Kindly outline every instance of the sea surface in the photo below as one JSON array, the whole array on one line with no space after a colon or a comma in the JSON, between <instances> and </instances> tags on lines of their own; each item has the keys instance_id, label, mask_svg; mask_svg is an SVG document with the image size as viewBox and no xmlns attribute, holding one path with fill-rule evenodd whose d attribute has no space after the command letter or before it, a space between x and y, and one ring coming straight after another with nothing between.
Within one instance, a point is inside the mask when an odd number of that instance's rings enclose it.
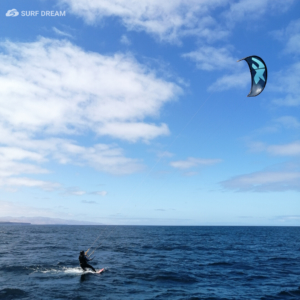
<instances>
[{"instance_id":1,"label":"sea surface","mask_svg":"<svg viewBox=\"0 0 300 300\"><path fill-rule=\"evenodd\" d=\"M139 299L191 299L300 299L300 227L178 227L146 226L74 226L0 225L0 299ZM80 250L86 250L94 243L95 258L91 263L96 269L105 268L105 273L95 274L89 271L84 272L80 269L78 259Z\"/></svg>"}]
</instances>

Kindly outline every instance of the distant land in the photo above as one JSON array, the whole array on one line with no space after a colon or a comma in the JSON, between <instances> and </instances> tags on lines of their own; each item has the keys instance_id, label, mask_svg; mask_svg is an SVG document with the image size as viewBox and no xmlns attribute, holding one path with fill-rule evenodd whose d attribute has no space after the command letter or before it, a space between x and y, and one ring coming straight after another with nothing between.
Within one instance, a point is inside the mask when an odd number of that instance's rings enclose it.
<instances>
[{"instance_id":1,"label":"distant land","mask_svg":"<svg viewBox=\"0 0 300 300\"><path fill-rule=\"evenodd\" d=\"M11 217L7 216L9 217L0 217L0 225L6 224L15 225L105 225L101 223L73 220L67 220L58 218L38 217Z\"/></svg>"},{"instance_id":2,"label":"distant land","mask_svg":"<svg viewBox=\"0 0 300 300\"><path fill-rule=\"evenodd\" d=\"M0 225L31 225L31 223L17 222L4 222L0 221Z\"/></svg>"}]
</instances>

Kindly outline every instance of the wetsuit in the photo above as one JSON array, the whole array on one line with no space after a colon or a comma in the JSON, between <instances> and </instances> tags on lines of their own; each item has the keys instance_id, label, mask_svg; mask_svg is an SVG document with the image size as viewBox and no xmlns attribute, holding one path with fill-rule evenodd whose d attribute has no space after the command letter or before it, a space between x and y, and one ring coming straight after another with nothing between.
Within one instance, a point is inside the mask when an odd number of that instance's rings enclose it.
<instances>
[{"instance_id":1,"label":"wetsuit","mask_svg":"<svg viewBox=\"0 0 300 300\"><path fill-rule=\"evenodd\" d=\"M95 273L96 271L92 266L87 263L87 261L91 260L89 259L83 254L84 255L80 254L79 259L80 265L81 267L85 272L86 268L89 268L92 269Z\"/></svg>"}]
</instances>

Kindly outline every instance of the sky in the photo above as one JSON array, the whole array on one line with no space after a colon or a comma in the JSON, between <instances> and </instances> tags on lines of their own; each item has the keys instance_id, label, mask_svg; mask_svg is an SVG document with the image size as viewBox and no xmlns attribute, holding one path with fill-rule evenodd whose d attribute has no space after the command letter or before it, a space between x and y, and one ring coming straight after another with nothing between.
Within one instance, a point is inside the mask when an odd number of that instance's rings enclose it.
<instances>
[{"instance_id":1,"label":"sky","mask_svg":"<svg viewBox=\"0 0 300 300\"><path fill-rule=\"evenodd\" d=\"M171 1L135 0L2 0L0 9L0 217L42 217L121 225L241 225L300 226L300 38L300 2L295 0L177 0ZM247 97L251 87L251 78L247 62L237 60L256 54L265 61L268 69L266 89L256 97Z\"/></svg>"}]
</instances>

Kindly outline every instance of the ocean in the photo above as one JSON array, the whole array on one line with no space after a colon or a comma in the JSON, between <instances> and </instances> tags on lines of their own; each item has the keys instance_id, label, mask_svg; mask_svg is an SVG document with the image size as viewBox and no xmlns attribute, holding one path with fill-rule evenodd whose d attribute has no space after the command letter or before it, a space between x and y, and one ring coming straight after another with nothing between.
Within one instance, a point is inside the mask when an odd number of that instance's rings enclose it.
<instances>
[{"instance_id":1,"label":"ocean","mask_svg":"<svg viewBox=\"0 0 300 300\"><path fill-rule=\"evenodd\" d=\"M205 299L300 299L300 227L213 227L121 226L68 226L34 225L0 225L0 299L156 299L188 300ZM81 250L87 250L98 237L93 249L99 246L94 254L95 258L91 263L96 269L105 268L105 273L95 274L90 271L83 272L79 266L78 257Z\"/></svg>"}]
</instances>

